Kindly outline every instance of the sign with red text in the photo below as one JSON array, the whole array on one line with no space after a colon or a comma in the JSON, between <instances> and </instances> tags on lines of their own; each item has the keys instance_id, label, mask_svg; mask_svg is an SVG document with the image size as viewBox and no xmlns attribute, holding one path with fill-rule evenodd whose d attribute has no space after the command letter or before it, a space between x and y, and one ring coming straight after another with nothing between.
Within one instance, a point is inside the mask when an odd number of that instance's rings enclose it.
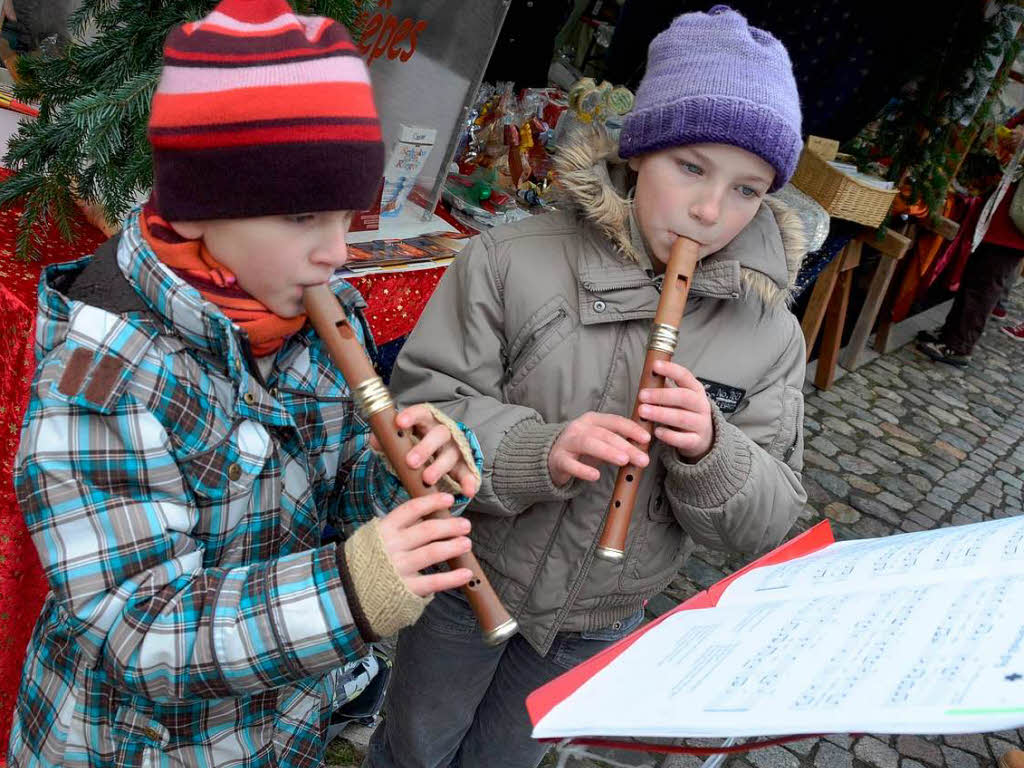
<instances>
[{"instance_id":1,"label":"sign with red text","mask_svg":"<svg viewBox=\"0 0 1024 768\"><path fill-rule=\"evenodd\" d=\"M475 95L503 21L510 0L362 0L357 26L361 31L356 43L369 68L382 123L385 145L390 153L404 125L436 130L436 140L416 183L433 205L439 196L449 162L462 128L464 111Z\"/></svg>"}]
</instances>

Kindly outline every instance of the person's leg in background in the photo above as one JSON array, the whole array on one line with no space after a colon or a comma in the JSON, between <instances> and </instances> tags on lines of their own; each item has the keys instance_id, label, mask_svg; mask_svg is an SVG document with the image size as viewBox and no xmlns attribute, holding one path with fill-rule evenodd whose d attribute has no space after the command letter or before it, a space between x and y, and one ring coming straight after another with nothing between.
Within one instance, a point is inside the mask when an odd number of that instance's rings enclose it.
<instances>
[{"instance_id":1,"label":"person's leg in background","mask_svg":"<svg viewBox=\"0 0 1024 768\"><path fill-rule=\"evenodd\" d=\"M926 354L934 360L960 366L968 364L975 345L983 332L987 321L1014 271L1020 269L1023 252L1007 247L983 242L979 246L968 265L959 291L936 341L921 341L918 346Z\"/></svg>"}]
</instances>

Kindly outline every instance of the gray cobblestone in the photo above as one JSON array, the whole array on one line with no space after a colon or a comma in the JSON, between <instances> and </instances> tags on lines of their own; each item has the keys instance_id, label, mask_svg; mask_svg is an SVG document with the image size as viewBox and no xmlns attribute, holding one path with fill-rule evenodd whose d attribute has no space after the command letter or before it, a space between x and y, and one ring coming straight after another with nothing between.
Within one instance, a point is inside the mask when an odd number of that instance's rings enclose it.
<instances>
[{"instance_id":1,"label":"gray cobblestone","mask_svg":"<svg viewBox=\"0 0 1024 768\"><path fill-rule=\"evenodd\" d=\"M798 757L780 746L772 746L767 748L752 750L745 757L758 768L798 768L800 762Z\"/></svg>"},{"instance_id":2,"label":"gray cobblestone","mask_svg":"<svg viewBox=\"0 0 1024 768\"><path fill-rule=\"evenodd\" d=\"M838 446L833 443L830 439L823 436L818 436L809 441L808 445L815 450L824 456L829 457L835 456L840 450Z\"/></svg>"},{"instance_id":3,"label":"gray cobblestone","mask_svg":"<svg viewBox=\"0 0 1024 768\"><path fill-rule=\"evenodd\" d=\"M852 768L853 764L853 755L847 750L830 743L826 742L819 746L814 762L815 768Z\"/></svg>"},{"instance_id":4,"label":"gray cobblestone","mask_svg":"<svg viewBox=\"0 0 1024 768\"><path fill-rule=\"evenodd\" d=\"M933 766L943 766L944 760L940 746L919 736L907 735L897 737L896 748L900 754L923 761Z\"/></svg>"},{"instance_id":5,"label":"gray cobblestone","mask_svg":"<svg viewBox=\"0 0 1024 768\"><path fill-rule=\"evenodd\" d=\"M979 734L957 734L944 737L944 740L947 745L966 751L987 759L989 756L989 751L985 742L984 736Z\"/></svg>"},{"instance_id":6,"label":"gray cobblestone","mask_svg":"<svg viewBox=\"0 0 1024 768\"><path fill-rule=\"evenodd\" d=\"M857 758L876 768L898 768L899 755L896 751L873 736L865 736L858 741L854 748L854 753Z\"/></svg>"},{"instance_id":7,"label":"gray cobblestone","mask_svg":"<svg viewBox=\"0 0 1024 768\"><path fill-rule=\"evenodd\" d=\"M875 463L869 460L855 456L845 455L841 455L837 457L838 464L845 470L860 475L865 475L877 473L880 468Z\"/></svg>"},{"instance_id":8,"label":"gray cobblestone","mask_svg":"<svg viewBox=\"0 0 1024 768\"><path fill-rule=\"evenodd\" d=\"M969 753L945 745L942 749L948 768L980 768L979 763L977 758Z\"/></svg>"}]
</instances>

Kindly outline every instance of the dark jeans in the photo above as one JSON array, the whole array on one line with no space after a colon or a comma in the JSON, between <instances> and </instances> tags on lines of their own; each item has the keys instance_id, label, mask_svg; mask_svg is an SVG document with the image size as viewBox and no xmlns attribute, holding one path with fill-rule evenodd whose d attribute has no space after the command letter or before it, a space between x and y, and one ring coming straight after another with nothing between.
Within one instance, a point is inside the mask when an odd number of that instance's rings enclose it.
<instances>
[{"instance_id":1,"label":"dark jeans","mask_svg":"<svg viewBox=\"0 0 1024 768\"><path fill-rule=\"evenodd\" d=\"M963 355L971 354L984 329L991 312L999 301L1008 283L1020 267L1024 252L1006 247L982 242L968 263L961 284L941 332L942 341L955 353Z\"/></svg>"},{"instance_id":2,"label":"dark jeans","mask_svg":"<svg viewBox=\"0 0 1024 768\"><path fill-rule=\"evenodd\" d=\"M415 625L400 632L393 676L385 703L385 720L374 733L362 768L532 768L540 762L549 746L533 740L524 701L530 692L607 647L641 624L643 610L611 627L589 633L560 633L546 656L540 656L519 634L494 649L484 645L474 615L459 592L438 593Z\"/></svg>"}]
</instances>

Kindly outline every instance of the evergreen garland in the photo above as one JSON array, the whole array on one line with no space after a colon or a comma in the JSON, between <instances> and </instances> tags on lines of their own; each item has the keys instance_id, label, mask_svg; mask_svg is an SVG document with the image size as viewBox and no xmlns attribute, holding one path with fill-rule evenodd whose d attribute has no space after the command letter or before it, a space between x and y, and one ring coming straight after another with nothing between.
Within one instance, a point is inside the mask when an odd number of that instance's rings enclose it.
<instances>
[{"instance_id":1,"label":"evergreen garland","mask_svg":"<svg viewBox=\"0 0 1024 768\"><path fill-rule=\"evenodd\" d=\"M16 240L16 254L24 259L36 255L42 225L54 220L65 240L73 240L71 221L76 196L87 204L100 204L109 224L120 222L138 196L152 188L152 161L146 130L152 96L159 80L164 40L172 27L207 15L218 0L85 0L69 21L75 39L60 52L19 59L15 96L20 100L39 103L39 117L22 121L16 135L11 138L3 164L15 173L0 184L0 207L22 204ZM289 0L299 13L329 16L353 29L362 0ZM96 30L90 42L78 42L89 24Z\"/></svg>"},{"instance_id":2,"label":"evergreen garland","mask_svg":"<svg viewBox=\"0 0 1024 768\"><path fill-rule=\"evenodd\" d=\"M862 132L844 149L853 155L861 168L871 171L879 158L891 158L885 177L901 185L901 192L908 204L924 203L932 218L941 215L950 186L975 138L989 119L995 99L1005 83L1012 63L1021 50L1020 37L1016 27L1024 17L1024 10L1016 0L1003 3L999 11L985 22L975 49L966 62L954 54L944 61L918 89L895 100L886 107L876 126ZM950 88L947 84L958 65L961 71L960 79ZM970 118L968 126L958 121Z\"/></svg>"}]
</instances>

